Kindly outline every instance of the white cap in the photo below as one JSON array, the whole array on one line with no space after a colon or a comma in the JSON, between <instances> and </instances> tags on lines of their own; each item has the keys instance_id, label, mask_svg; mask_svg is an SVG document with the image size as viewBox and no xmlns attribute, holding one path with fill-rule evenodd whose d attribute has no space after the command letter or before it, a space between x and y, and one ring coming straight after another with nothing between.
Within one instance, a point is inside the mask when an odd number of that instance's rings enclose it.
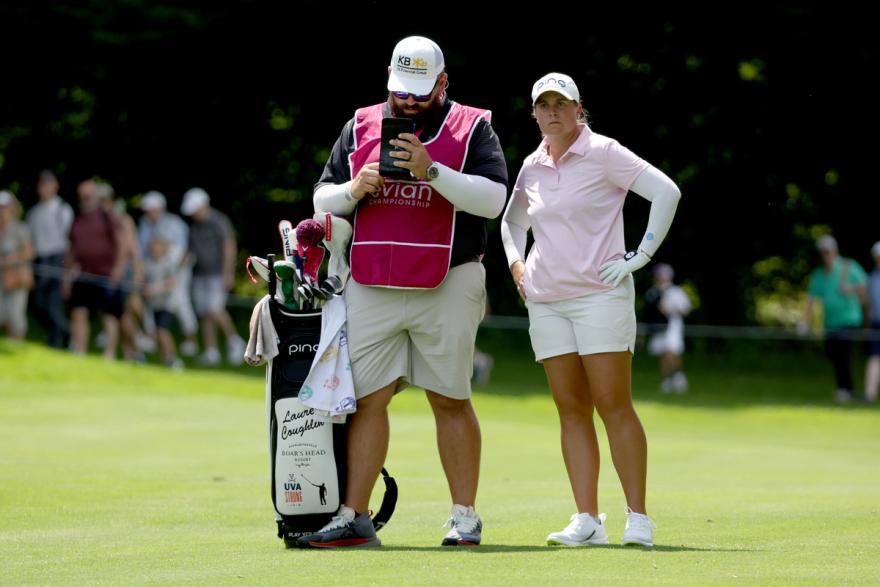
<instances>
[{"instance_id":1,"label":"white cap","mask_svg":"<svg viewBox=\"0 0 880 587\"><path fill-rule=\"evenodd\" d=\"M388 80L387 89L391 92L406 92L416 95L426 95L431 93L436 83L437 78L445 67L443 54L437 43L427 38L413 35L398 42L394 49L390 65L390 74Z\"/></svg>"},{"instance_id":2,"label":"white cap","mask_svg":"<svg viewBox=\"0 0 880 587\"><path fill-rule=\"evenodd\" d=\"M560 73L548 73L533 84L531 95L533 104L537 101L541 94L550 91L558 92L570 100L579 101L580 95L577 86L574 81L570 76Z\"/></svg>"},{"instance_id":3,"label":"white cap","mask_svg":"<svg viewBox=\"0 0 880 587\"><path fill-rule=\"evenodd\" d=\"M874 257L880 256L880 240L873 245L871 250Z\"/></svg>"},{"instance_id":4,"label":"white cap","mask_svg":"<svg viewBox=\"0 0 880 587\"><path fill-rule=\"evenodd\" d=\"M185 193L181 207L181 213L187 216L191 216L196 212L209 203L210 199L207 193L202 188L192 188Z\"/></svg>"},{"instance_id":5,"label":"white cap","mask_svg":"<svg viewBox=\"0 0 880 587\"><path fill-rule=\"evenodd\" d=\"M9 191L0 191L0 206L5 206L12 205L14 201L13 195Z\"/></svg>"},{"instance_id":6,"label":"white cap","mask_svg":"<svg viewBox=\"0 0 880 587\"><path fill-rule=\"evenodd\" d=\"M838 245L836 241L833 236L829 235L823 235L816 240L815 244L817 251L838 251Z\"/></svg>"},{"instance_id":7,"label":"white cap","mask_svg":"<svg viewBox=\"0 0 880 587\"><path fill-rule=\"evenodd\" d=\"M165 210L167 205L165 196L161 193L157 191L149 191L142 197L140 206L141 210L145 211L161 209Z\"/></svg>"}]
</instances>

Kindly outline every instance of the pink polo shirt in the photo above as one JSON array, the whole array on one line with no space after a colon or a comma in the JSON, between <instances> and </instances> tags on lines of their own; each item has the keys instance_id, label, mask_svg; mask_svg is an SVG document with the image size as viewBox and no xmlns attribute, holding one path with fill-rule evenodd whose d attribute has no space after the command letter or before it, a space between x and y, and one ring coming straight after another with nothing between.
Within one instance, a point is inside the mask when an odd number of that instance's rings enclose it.
<instances>
[{"instance_id":1,"label":"pink polo shirt","mask_svg":"<svg viewBox=\"0 0 880 587\"><path fill-rule=\"evenodd\" d=\"M625 251L622 209L629 187L649 164L611 138L593 132L585 125L581 125L581 135L555 164L549 153L546 139L524 162L511 197L510 206L526 208L535 241L525 262L524 290L528 299L543 302L571 299L611 289L599 279L599 267L610 259L622 257Z\"/></svg>"}]
</instances>

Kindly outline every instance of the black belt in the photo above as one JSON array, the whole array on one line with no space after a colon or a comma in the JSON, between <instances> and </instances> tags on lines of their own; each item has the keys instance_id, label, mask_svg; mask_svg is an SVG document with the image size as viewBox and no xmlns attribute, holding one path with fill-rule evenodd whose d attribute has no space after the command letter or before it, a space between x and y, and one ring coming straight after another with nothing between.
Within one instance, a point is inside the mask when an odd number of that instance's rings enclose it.
<instances>
[{"instance_id":1,"label":"black belt","mask_svg":"<svg viewBox=\"0 0 880 587\"><path fill-rule=\"evenodd\" d=\"M450 268L455 267L461 265L465 263L474 262L481 262L481 255L476 254L470 256L455 260L450 262Z\"/></svg>"}]
</instances>

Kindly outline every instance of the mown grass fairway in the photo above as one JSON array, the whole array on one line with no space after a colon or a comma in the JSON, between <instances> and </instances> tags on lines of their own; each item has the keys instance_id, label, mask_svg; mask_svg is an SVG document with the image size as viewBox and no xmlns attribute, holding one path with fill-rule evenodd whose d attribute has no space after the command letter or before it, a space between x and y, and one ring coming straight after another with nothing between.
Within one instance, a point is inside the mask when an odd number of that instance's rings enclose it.
<instances>
[{"instance_id":1,"label":"mown grass fairway","mask_svg":"<svg viewBox=\"0 0 880 587\"><path fill-rule=\"evenodd\" d=\"M392 445L387 465L401 487L397 512L381 534L382 549L338 552L287 551L275 536L269 489L262 371L171 373L159 367L116 364L0 342L0 584L407 585L570 585L604 584L729 585L879 584L877 546L880 476L880 411L875 407L836 408L830 405L830 373L820 356L770 359L766 356L735 362L707 354L688 358L693 392L685 397L660 396L653 361L642 354L635 358L635 396L650 441L649 508L658 526L652 551L613 546L589 549L552 549L543 545L546 534L565 525L573 507L558 445L558 423L540 368L532 363L523 337L518 333L489 337L482 345L497 355L493 383L476 391L475 402L483 430L483 467L478 507L485 524L483 547L457 551L438 547L450 503L434 444L433 421L422 392L411 389L398 396L392 406ZM604 442L600 501L613 542L621 539L624 503Z\"/></svg>"}]
</instances>

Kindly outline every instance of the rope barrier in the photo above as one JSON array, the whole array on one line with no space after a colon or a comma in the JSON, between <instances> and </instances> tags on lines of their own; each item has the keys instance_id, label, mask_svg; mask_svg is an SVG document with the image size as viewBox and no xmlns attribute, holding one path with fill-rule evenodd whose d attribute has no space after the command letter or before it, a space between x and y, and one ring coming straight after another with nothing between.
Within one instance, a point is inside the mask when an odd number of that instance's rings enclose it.
<instances>
[{"instance_id":1,"label":"rope barrier","mask_svg":"<svg viewBox=\"0 0 880 587\"><path fill-rule=\"evenodd\" d=\"M801 333L794 328L750 325L685 324L684 335L689 338L713 338L722 339L818 341L824 339L824 332ZM528 330L529 324L528 316L514 316L487 315L481 324L481 328L497 330ZM78 272L76 280L84 282L135 291L142 287L131 280L123 279L114 285L107 276ZM253 309L259 298L231 293L227 297L227 307ZM852 329L840 333L854 340L880 341L880 331L864 329ZM60 279L64 276L67 270L53 265L33 263L35 274ZM663 329L662 325L638 323L638 335L648 335Z\"/></svg>"}]
</instances>

